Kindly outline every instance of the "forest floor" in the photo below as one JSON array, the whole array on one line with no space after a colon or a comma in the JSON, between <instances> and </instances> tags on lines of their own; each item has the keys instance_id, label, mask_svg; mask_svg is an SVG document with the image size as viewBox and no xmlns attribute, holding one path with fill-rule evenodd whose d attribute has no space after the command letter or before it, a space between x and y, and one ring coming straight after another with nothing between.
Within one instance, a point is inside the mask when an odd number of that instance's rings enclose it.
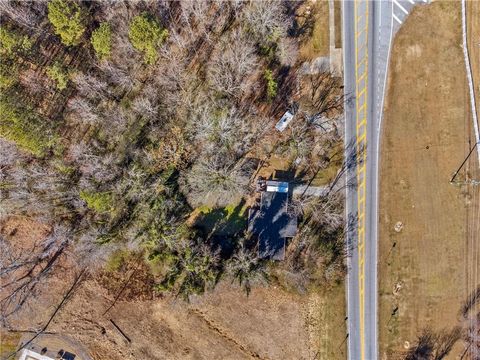
<instances>
[{"instance_id":1,"label":"forest floor","mask_svg":"<svg viewBox=\"0 0 480 360\"><path fill-rule=\"evenodd\" d=\"M480 248L475 231L475 219L471 217L478 209L479 187L450 183L450 178L465 158L474 142L464 62L461 44L461 13L460 2L437 1L427 6L416 7L398 32L394 41L391 59L384 121L380 181L380 193L379 314L380 358L394 359L413 346L426 328L435 334L461 324L460 310L466 298L475 288L480 280L471 276L479 270L471 259L480 254ZM466 165L469 177L478 178L480 173L476 167L477 159L474 155ZM458 340L448 358L457 358L464 350L464 344ZM464 181L466 176L465 167L459 174L460 181ZM398 233L394 226L400 221L404 227Z\"/></svg>"}]
</instances>

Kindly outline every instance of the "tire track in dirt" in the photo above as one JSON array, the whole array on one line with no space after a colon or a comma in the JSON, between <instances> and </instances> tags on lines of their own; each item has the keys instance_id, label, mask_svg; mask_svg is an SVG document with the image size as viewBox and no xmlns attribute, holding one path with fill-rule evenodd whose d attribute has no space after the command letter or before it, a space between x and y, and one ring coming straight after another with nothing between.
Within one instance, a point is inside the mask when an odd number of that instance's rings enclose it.
<instances>
[{"instance_id":1,"label":"tire track in dirt","mask_svg":"<svg viewBox=\"0 0 480 360\"><path fill-rule=\"evenodd\" d=\"M198 317L206 323L209 329L210 329L229 342L233 343L239 350L246 355L254 359L268 360L270 359L262 357L257 353L252 351L237 341L233 336L229 334L211 319L209 319L205 313L197 308L189 308L189 313Z\"/></svg>"}]
</instances>

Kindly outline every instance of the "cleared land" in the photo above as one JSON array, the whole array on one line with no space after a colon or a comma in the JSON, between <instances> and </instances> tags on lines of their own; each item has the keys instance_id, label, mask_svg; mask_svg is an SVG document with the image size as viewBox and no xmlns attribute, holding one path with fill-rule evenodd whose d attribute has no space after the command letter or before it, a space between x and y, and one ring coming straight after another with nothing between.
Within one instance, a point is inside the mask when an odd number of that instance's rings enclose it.
<instances>
[{"instance_id":1,"label":"cleared land","mask_svg":"<svg viewBox=\"0 0 480 360\"><path fill-rule=\"evenodd\" d=\"M281 359L345 359L344 297L343 284L329 289L316 289L305 295L299 295L282 289L273 282L268 287L256 286L248 297L237 285L223 281L214 291L195 297L188 303L172 296L159 297L152 290L152 277L144 267L131 259L118 259L112 261L107 271L88 276L48 328L49 332L65 335L83 345L94 359ZM50 315L54 304L58 303L62 295L71 284L73 275L66 263L63 275L49 281L48 292L38 294L25 316L17 321L18 329L30 329L33 324L43 324ZM0 235L25 244L37 241L44 236L43 230L27 219L13 218L0 226ZM8 333L0 330L0 356L4 356L14 350L20 339L19 333ZM111 318L133 342L127 343L112 325ZM122 292L116 305L105 314L124 284L128 284Z\"/></svg>"},{"instance_id":2,"label":"cleared land","mask_svg":"<svg viewBox=\"0 0 480 360\"><path fill-rule=\"evenodd\" d=\"M472 124L469 112L468 93L461 44L461 10L459 2L435 2L430 5L415 8L398 33L394 41L389 73L388 88L383 128L380 182L380 243L379 266L380 281L379 316L380 356L384 359L395 359L414 345L425 328L437 333L443 329L451 330L455 325L462 325L459 311L468 294L474 289L476 279L471 278L472 264L467 257L479 252L472 226L472 212L478 199L478 187L450 184L449 180L469 151L469 140L473 141ZM458 340L448 358L455 358L464 351L464 344ZM467 164L468 176L478 176L472 163ZM395 231L395 226L399 221L404 225L400 232ZM465 180L466 173L463 169L459 178Z\"/></svg>"}]
</instances>

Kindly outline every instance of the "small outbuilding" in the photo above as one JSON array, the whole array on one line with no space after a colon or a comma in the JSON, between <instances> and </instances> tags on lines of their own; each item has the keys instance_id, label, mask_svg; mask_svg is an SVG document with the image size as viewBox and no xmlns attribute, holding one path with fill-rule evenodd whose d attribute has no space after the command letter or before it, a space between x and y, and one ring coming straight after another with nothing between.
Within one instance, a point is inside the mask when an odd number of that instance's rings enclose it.
<instances>
[{"instance_id":1,"label":"small outbuilding","mask_svg":"<svg viewBox=\"0 0 480 360\"><path fill-rule=\"evenodd\" d=\"M283 132L288 125L292 120L294 116L290 111L286 111L279 121L277 123L275 127L279 132Z\"/></svg>"},{"instance_id":2,"label":"small outbuilding","mask_svg":"<svg viewBox=\"0 0 480 360\"><path fill-rule=\"evenodd\" d=\"M258 239L258 256L263 259L284 260L286 243L287 239L294 237L297 231L297 217L288 212L289 186L288 182L270 181L265 181L265 190L261 192L260 203L258 207L249 209L248 228L250 233Z\"/></svg>"}]
</instances>

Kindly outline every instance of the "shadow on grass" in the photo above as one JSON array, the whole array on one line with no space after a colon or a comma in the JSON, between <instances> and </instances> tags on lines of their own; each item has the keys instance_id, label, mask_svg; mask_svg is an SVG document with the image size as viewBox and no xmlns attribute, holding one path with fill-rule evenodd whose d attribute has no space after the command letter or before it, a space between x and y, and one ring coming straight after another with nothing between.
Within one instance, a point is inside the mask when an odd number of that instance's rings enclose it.
<instances>
[{"instance_id":1,"label":"shadow on grass","mask_svg":"<svg viewBox=\"0 0 480 360\"><path fill-rule=\"evenodd\" d=\"M202 207L199 214L195 220L194 226L204 234L206 238L210 239L212 247L216 247L220 248L220 254L223 259L228 258L233 254L239 235L243 234L247 226L247 210L245 207L245 200L243 199L236 205L232 204L222 208L214 208Z\"/></svg>"}]
</instances>

